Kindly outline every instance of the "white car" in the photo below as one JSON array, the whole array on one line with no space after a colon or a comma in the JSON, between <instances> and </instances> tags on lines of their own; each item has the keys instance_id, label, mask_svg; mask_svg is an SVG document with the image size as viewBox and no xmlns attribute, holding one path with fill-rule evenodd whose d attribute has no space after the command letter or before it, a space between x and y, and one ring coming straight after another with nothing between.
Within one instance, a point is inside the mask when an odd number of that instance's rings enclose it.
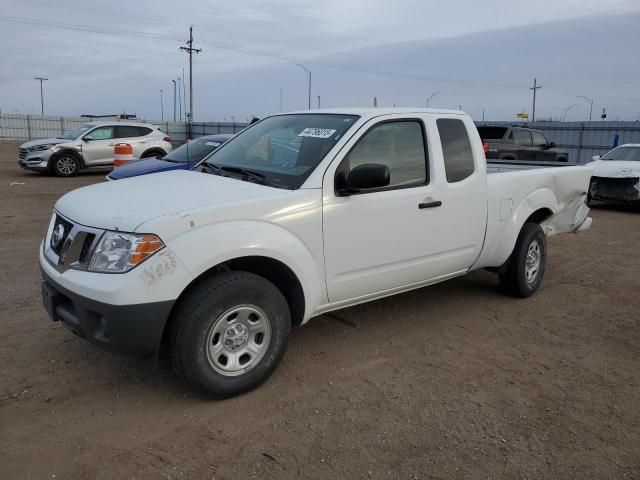
<instances>
[{"instance_id":1,"label":"white car","mask_svg":"<svg viewBox=\"0 0 640 480\"><path fill-rule=\"evenodd\" d=\"M268 117L243 131L204 159L196 171L174 171L98 184L72 191L58 200L40 251L43 303L50 316L93 343L112 350L143 356L154 355L164 342L176 369L195 388L217 397L234 395L256 387L270 375L285 353L290 329L324 313L443 281L482 268L497 272L504 291L525 298L539 289L547 261L546 236L585 230L592 224L585 201L591 168L584 166L487 165L479 135L471 118L460 111L374 108L307 111Z\"/></svg>"},{"instance_id":2,"label":"white car","mask_svg":"<svg viewBox=\"0 0 640 480\"><path fill-rule=\"evenodd\" d=\"M172 150L171 138L156 126L142 123L122 122L93 122L84 124L60 137L35 140L20 145L18 163L21 168L34 171L52 173L58 176L68 177L76 175L80 170L87 168L111 166L114 161L114 147L116 143L127 143L132 145L134 158L163 156Z\"/></svg>"},{"instance_id":3,"label":"white car","mask_svg":"<svg viewBox=\"0 0 640 480\"><path fill-rule=\"evenodd\" d=\"M590 164L593 168L593 175L591 179L589 191L589 200L624 203L640 204L640 144L624 144L613 149L603 156L596 155Z\"/></svg>"}]
</instances>

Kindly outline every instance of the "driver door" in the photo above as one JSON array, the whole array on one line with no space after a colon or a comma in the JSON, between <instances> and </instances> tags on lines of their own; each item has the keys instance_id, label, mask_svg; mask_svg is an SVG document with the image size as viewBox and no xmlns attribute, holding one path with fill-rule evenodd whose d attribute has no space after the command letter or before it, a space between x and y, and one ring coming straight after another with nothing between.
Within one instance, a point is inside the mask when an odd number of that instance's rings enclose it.
<instances>
[{"instance_id":1,"label":"driver door","mask_svg":"<svg viewBox=\"0 0 640 480\"><path fill-rule=\"evenodd\" d=\"M114 159L115 133L115 126L99 126L83 136L82 150L85 164L88 166L92 165L112 164Z\"/></svg>"}]
</instances>

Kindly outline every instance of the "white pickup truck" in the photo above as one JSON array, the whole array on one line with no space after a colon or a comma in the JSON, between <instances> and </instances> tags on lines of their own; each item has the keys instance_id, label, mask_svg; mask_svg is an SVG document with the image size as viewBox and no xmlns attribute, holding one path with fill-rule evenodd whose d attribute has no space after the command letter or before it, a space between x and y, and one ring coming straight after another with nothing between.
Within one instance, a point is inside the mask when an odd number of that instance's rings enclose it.
<instances>
[{"instance_id":1,"label":"white pickup truck","mask_svg":"<svg viewBox=\"0 0 640 480\"><path fill-rule=\"evenodd\" d=\"M284 355L291 328L323 313L453 278L481 268L498 272L502 288L509 293L523 298L535 292L542 280L547 259L546 236L584 230L592 224L585 202L592 168L580 166L537 167L530 165L487 164L480 139L472 120L460 111L413 109L336 109L274 115L254 124L204 159L196 171L174 171L95 185L72 191L58 200L40 251L43 303L54 322L59 320L81 337L108 349L141 356L153 356L164 344L175 368L195 388L215 397L231 396L256 387L270 375Z\"/></svg>"}]
</instances>

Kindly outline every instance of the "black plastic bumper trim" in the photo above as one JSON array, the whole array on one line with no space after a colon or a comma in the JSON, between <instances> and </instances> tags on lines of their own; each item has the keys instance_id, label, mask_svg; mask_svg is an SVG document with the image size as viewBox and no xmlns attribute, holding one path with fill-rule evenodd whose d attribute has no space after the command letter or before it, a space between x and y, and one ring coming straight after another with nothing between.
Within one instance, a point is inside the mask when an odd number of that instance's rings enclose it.
<instances>
[{"instance_id":1,"label":"black plastic bumper trim","mask_svg":"<svg viewBox=\"0 0 640 480\"><path fill-rule=\"evenodd\" d=\"M113 305L93 300L73 292L61 286L43 271L42 290L43 306L53 321L60 321L75 334L108 350L138 357L150 357L158 351L166 323L175 301L168 301L128 305Z\"/></svg>"}]
</instances>

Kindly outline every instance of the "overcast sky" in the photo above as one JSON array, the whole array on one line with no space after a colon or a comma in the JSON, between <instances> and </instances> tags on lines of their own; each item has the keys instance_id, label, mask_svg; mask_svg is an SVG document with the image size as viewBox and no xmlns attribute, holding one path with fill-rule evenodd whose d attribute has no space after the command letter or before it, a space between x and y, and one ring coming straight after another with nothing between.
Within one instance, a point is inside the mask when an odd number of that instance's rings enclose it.
<instances>
[{"instance_id":1,"label":"overcast sky","mask_svg":"<svg viewBox=\"0 0 640 480\"><path fill-rule=\"evenodd\" d=\"M162 2L148 0L100 2L92 0L4 0L0 23L0 109L4 112L40 113L39 85L34 76L50 78L45 84L45 113L54 115L107 114L125 111L149 119L160 120L160 89L164 91L164 119L173 117L173 80L188 70L187 55L178 49L188 37L188 25L194 25L195 47L204 49L194 61L194 120L243 120L252 115L261 116L279 111L284 110L301 109L307 106L307 81L304 71L295 65L302 63L312 70L313 105L320 94L322 106L370 106L375 95L382 106L425 106L427 97L438 91L430 106L464 109L479 120L484 110L488 120L511 120L519 110L531 111L531 84L535 76L543 87L538 93L537 118L555 118L588 120L589 104L579 94L594 99L594 119L606 107L610 119L640 120L640 27L640 0L541 0L526 3L501 0L328 0L309 2L297 0L192 1Z\"/></svg>"}]
</instances>

